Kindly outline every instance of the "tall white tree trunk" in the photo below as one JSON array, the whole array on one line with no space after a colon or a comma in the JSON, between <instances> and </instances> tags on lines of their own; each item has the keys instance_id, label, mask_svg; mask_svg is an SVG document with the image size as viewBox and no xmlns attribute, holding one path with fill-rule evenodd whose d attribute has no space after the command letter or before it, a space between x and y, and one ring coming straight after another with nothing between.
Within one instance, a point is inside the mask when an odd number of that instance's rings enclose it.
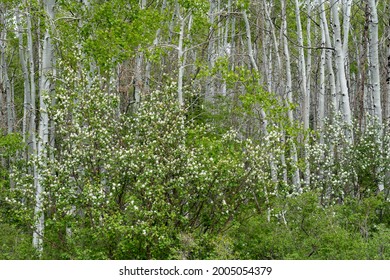
<instances>
[{"instance_id":1,"label":"tall white tree trunk","mask_svg":"<svg viewBox=\"0 0 390 280\"><path fill-rule=\"evenodd\" d=\"M45 12L47 16L46 23L46 30L45 32L42 53L42 70L40 84L40 96L39 101L40 111L39 132L39 136L37 150L38 159L39 159L43 165L47 156L47 151L46 149L48 144L49 130L49 121L45 96L50 94L51 88L50 75L53 69L53 52L51 36L51 26L54 19L54 8L55 0L45 0L44 3ZM41 253L43 249L44 221L43 205L42 196L43 190L42 180L43 180L40 168L37 169L36 200L35 210L34 212L37 219L33 236L33 246Z\"/></svg>"},{"instance_id":2,"label":"tall white tree trunk","mask_svg":"<svg viewBox=\"0 0 390 280\"><path fill-rule=\"evenodd\" d=\"M382 112L381 95L380 72L379 56L378 51L379 47L378 32L378 18L376 4L375 0L367 0L369 11L369 61L370 61L369 65L371 80L374 113L379 125L382 126ZM382 178L379 178L378 188L381 192L384 188L384 186ZM378 144L382 147L382 129L378 138ZM382 169L380 166L377 172L379 177L382 177Z\"/></svg>"},{"instance_id":3,"label":"tall white tree trunk","mask_svg":"<svg viewBox=\"0 0 390 280\"><path fill-rule=\"evenodd\" d=\"M385 116L387 124L390 124L390 17L389 20L387 27L388 31L387 44L387 68L386 66L387 72L386 82L387 86L387 92L385 93L386 97L386 112ZM388 5L387 8L388 13L390 13L390 5Z\"/></svg>"},{"instance_id":4,"label":"tall white tree trunk","mask_svg":"<svg viewBox=\"0 0 390 280\"><path fill-rule=\"evenodd\" d=\"M292 84L291 65L289 48L288 43L288 37L287 30L288 30L286 10L286 4L284 0L282 2L283 23L283 42L285 59L286 77L286 88L287 98L288 114L288 118L291 125L294 121L293 112L291 105L293 104L292 91ZM293 139L291 142L291 158L293 169L292 181L295 191L298 192L300 188L301 183L300 182L300 178L298 164L298 158L295 144Z\"/></svg>"},{"instance_id":5,"label":"tall white tree trunk","mask_svg":"<svg viewBox=\"0 0 390 280\"><path fill-rule=\"evenodd\" d=\"M216 39L215 32L215 21L216 5L216 1L214 0L209 0L209 7L210 5L209 11L208 18L210 26L209 31L209 38L207 52L207 56L208 66L211 70L214 67L216 58L216 53L215 49L216 49L215 43ZM213 77L209 76L207 79L206 83L205 100L211 103L213 99L215 94L215 88L214 81Z\"/></svg>"},{"instance_id":6,"label":"tall white tree trunk","mask_svg":"<svg viewBox=\"0 0 390 280\"><path fill-rule=\"evenodd\" d=\"M141 100L141 96L143 88L142 69L143 67L144 55L142 51L138 50L136 57L134 81L133 80L134 86L135 110L137 110L140 104ZM140 0L140 3L139 3L141 10L145 9L146 5L146 0ZM140 47L141 46L137 47L140 48Z\"/></svg>"},{"instance_id":7,"label":"tall white tree trunk","mask_svg":"<svg viewBox=\"0 0 390 280\"><path fill-rule=\"evenodd\" d=\"M16 9L15 16L17 28L17 32L16 32L18 40L19 52L19 57L21 65L23 75L24 83L24 90L23 113L23 118L22 129L23 139L26 144L27 140L26 138L27 136L29 115L30 99L30 85L29 81L28 70L26 60L23 39L23 31L20 19L20 11L18 6Z\"/></svg>"},{"instance_id":8,"label":"tall white tree trunk","mask_svg":"<svg viewBox=\"0 0 390 280\"><path fill-rule=\"evenodd\" d=\"M333 68L333 60L332 45L326 16L326 12L327 8L326 9L325 4L324 1L320 7L321 13L320 11L321 20L323 27L325 36L326 58L327 67L328 75L328 80L330 84L331 107L330 110L332 113L333 117L334 117L336 109L337 109L336 98L336 83L335 76Z\"/></svg>"},{"instance_id":9,"label":"tall white tree trunk","mask_svg":"<svg viewBox=\"0 0 390 280\"><path fill-rule=\"evenodd\" d=\"M374 114L380 124L382 124L382 116L381 95L380 72L379 56L378 51L379 47L378 30L378 18L375 0L367 0L369 8L369 56L370 60L369 67L371 77L372 85L373 104L374 110Z\"/></svg>"},{"instance_id":10,"label":"tall white tree trunk","mask_svg":"<svg viewBox=\"0 0 390 280\"><path fill-rule=\"evenodd\" d=\"M340 87L343 118L345 123L350 126L352 123L351 111L350 106L349 95L349 91L347 85L347 80L345 70L345 55L341 35L339 16L339 10L340 6L339 1L334 0L330 0L332 16L333 18L334 33L336 57L336 62L339 84L340 82ZM345 131L347 139L351 144L353 141L353 137L352 132L349 128Z\"/></svg>"},{"instance_id":11,"label":"tall white tree trunk","mask_svg":"<svg viewBox=\"0 0 390 280\"><path fill-rule=\"evenodd\" d=\"M7 44L8 40L7 35L8 28L7 15L7 10L6 6L2 3L0 3L0 25L2 28L0 36L0 93L0 114L1 116L3 110L2 106L3 98L2 94L5 93L6 95L6 133L9 134L13 132L14 128L15 115L14 114L14 100L13 85L10 80L8 74L9 68L7 58ZM9 172L12 173L12 163L14 159L10 157L8 164ZM10 188L14 188L14 183L11 177L9 180L10 184ZM2 134L1 125L3 124L0 116L0 132ZM1 155L1 164L5 164L4 159Z\"/></svg>"},{"instance_id":12,"label":"tall white tree trunk","mask_svg":"<svg viewBox=\"0 0 390 280\"><path fill-rule=\"evenodd\" d=\"M7 32L6 12L6 8L4 4L0 4L0 25L2 28L0 38L0 63L1 71L0 80L0 84L2 92L6 94L6 116L7 132L8 134L13 132L13 128L14 124L12 108L13 104L11 88L11 83L8 74L7 56L6 52ZM1 100L0 104L3 101ZM0 110L2 109L0 106Z\"/></svg>"},{"instance_id":13,"label":"tall white tree trunk","mask_svg":"<svg viewBox=\"0 0 390 280\"><path fill-rule=\"evenodd\" d=\"M302 81L301 85L301 89L303 97L302 116L303 114L303 126L305 131L308 131L310 127L309 125L310 117L310 96L308 90L307 81L307 77L306 64L304 50L303 46L304 46L302 29L300 13L300 4L298 0L295 0L295 9L297 28L297 32L299 48L299 67L300 71L299 71ZM309 154L307 150L308 146L309 140L307 136L305 136L304 141L304 152L305 166L304 177L305 185L308 186L310 185L310 175Z\"/></svg>"},{"instance_id":14,"label":"tall white tree trunk","mask_svg":"<svg viewBox=\"0 0 390 280\"><path fill-rule=\"evenodd\" d=\"M191 28L192 18L192 14L193 13L189 12L185 16L181 14L180 10L180 6L177 9L180 26L179 39L178 46L177 51L178 49L178 66L179 70L178 77L178 101L181 106L185 105L184 104L183 91L183 82L185 65L186 57L185 59L186 49L184 45L185 33L185 28L187 20L189 21L189 29Z\"/></svg>"},{"instance_id":15,"label":"tall white tree trunk","mask_svg":"<svg viewBox=\"0 0 390 280\"><path fill-rule=\"evenodd\" d=\"M317 127L320 132L320 143L324 145L324 139L322 131L324 127L325 109L325 94L326 90L325 81L326 56L326 51L325 49L326 41L324 23L321 19L320 23L321 35L321 46L323 49L321 50L320 69L320 89L318 95L318 108L317 123Z\"/></svg>"}]
</instances>

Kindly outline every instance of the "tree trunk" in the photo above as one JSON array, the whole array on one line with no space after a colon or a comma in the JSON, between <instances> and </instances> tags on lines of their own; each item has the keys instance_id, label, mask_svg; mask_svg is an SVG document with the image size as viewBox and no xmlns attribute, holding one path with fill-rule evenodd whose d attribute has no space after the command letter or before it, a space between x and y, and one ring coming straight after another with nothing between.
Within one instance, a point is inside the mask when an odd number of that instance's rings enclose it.
<instances>
[{"instance_id":1,"label":"tree trunk","mask_svg":"<svg viewBox=\"0 0 390 280\"><path fill-rule=\"evenodd\" d=\"M285 59L286 63L285 62L286 70L286 89L288 112L288 119L290 124L292 125L294 121L293 112L291 105L293 104L292 91L292 81L291 68L290 55L288 43L288 36L287 32L288 28L286 16L286 5L285 0L282 1L283 25L283 42ZM291 157L293 173L292 178L292 183L295 190L297 192L299 191L301 183L300 182L300 178L298 164L298 158L295 144L293 139L291 142Z\"/></svg>"},{"instance_id":2,"label":"tree trunk","mask_svg":"<svg viewBox=\"0 0 390 280\"><path fill-rule=\"evenodd\" d=\"M305 132L308 132L310 125L309 123L310 119L310 96L308 91L307 80L306 62L305 60L303 36L301 23L300 12L300 5L298 0L295 0L295 8L297 27L297 32L299 48L299 67L300 71L299 71L301 78L301 89L303 97L302 116L303 114L303 125ZM308 146L309 140L308 136L304 136L304 157L305 163L304 180L307 187L310 185L310 175L309 154L307 150Z\"/></svg>"},{"instance_id":3,"label":"tree trunk","mask_svg":"<svg viewBox=\"0 0 390 280\"><path fill-rule=\"evenodd\" d=\"M345 55L342 43L341 38L340 24L338 10L339 12L339 3L335 0L331 0L331 10L333 18L334 24L335 47L336 55L336 62L338 75L338 79L340 84L341 100L342 105L343 121L349 126L353 125L352 124L351 110L350 108L349 93L345 71ZM353 142L353 137L351 129L347 128L345 132L346 133L347 141L351 143Z\"/></svg>"},{"instance_id":4,"label":"tree trunk","mask_svg":"<svg viewBox=\"0 0 390 280\"><path fill-rule=\"evenodd\" d=\"M37 151L38 159L44 164L47 158L47 151L49 132L49 121L45 96L49 96L50 101L51 86L50 75L53 69L53 51L51 39L51 26L54 19L54 8L55 0L45 0L44 3L45 10L47 17L47 22L42 51L42 70L40 84L40 96L39 100L40 108L39 135ZM37 219L33 236L33 246L41 253L43 249L44 221L44 216L42 194L44 190L43 185L43 179L40 168L38 168L37 173L36 198L36 203L34 212Z\"/></svg>"},{"instance_id":5,"label":"tree trunk","mask_svg":"<svg viewBox=\"0 0 390 280\"><path fill-rule=\"evenodd\" d=\"M29 119L29 109L31 101L30 99L31 91L30 85L27 66L23 41L23 32L20 20L20 12L17 6L15 16L17 27L17 34L19 45L19 57L21 65L24 81L24 91L23 112L22 133L24 142L27 143L27 138L26 140L27 135Z\"/></svg>"},{"instance_id":6,"label":"tree trunk","mask_svg":"<svg viewBox=\"0 0 390 280\"><path fill-rule=\"evenodd\" d=\"M375 0L367 0L368 4L369 12L369 55L370 61L369 65L371 81L373 101L374 113L376 120L380 126L380 135L378 135L378 145L380 145L380 149L382 149L382 112L381 95L380 72L379 56L378 51L379 47L378 32L378 19L376 5ZM378 181L378 188L380 192L384 189L384 185L382 175L383 167L378 167L377 173L379 178Z\"/></svg>"}]
</instances>

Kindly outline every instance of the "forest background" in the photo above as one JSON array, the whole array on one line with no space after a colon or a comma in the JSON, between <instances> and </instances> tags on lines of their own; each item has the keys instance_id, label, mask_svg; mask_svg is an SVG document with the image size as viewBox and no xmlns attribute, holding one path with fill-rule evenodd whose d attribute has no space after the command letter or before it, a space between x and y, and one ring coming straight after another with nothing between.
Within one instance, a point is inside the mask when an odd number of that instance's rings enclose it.
<instances>
[{"instance_id":1,"label":"forest background","mask_svg":"<svg viewBox=\"0 0 390 280\"><path fill-rule=\"evenodd\" d=\"M380 0L280 0L139 0L0 0L0 259L390 259L390 131L390 2Z\"/></svg>"}]
</instances>

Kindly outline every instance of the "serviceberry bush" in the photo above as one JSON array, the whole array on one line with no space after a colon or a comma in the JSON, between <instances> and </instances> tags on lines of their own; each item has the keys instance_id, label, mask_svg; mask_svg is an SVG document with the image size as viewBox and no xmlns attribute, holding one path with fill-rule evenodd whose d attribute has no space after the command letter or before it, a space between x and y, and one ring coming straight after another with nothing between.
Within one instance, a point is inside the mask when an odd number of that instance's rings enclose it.
<instances>
[{"instance_id":1,"label":"serviceberry bush","mask_svg":"<svg viewBox=\"0 0 390 280\"><path fill-rule=\"evenodd\" d=\"M136 112L122 115L118 113L119 99L109 82L97 75L92 80L87 74L75 71L70 67L64 67L63 78L59 80L55 95L56 103L49 111L55 132L56 144L47 148L49 157L35 159L42 175L45 220L44 247L44 258L84 259L105 259L200 258L217 257L212 249L218 245L214 239L231 224L234 219L245 209L254 205L253 199L263 201L274 189L269 183L269 159L263 155L271 151L279 136L271 134L263 142L240 139L234 130L219 131L210 125L200 123L188 118L188 111L177 103L177 89L174 83L169 84L161 90L157 90L144 97ZM13 197L29 197L29 201L34 201L31 177L14 176L19 178ZM33 218L32 208L17 199L9 203L17 204L27 223L32 224Z\"/></svg>"}]
</instances>

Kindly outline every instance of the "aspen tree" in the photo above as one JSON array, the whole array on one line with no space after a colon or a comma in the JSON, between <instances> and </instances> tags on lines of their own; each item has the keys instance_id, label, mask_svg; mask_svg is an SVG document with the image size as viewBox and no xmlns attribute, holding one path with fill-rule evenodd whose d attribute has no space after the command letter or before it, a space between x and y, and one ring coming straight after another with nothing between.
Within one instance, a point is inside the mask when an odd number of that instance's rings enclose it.
<instances>
[{"instance_id":1,"label":"aspen tree","mask_svg":"<svg viewBox=\"0 0 390 280\"><path fill-rule=\"evenodd\" d=\"M178 55L177 60L178 58L178 87L177 91L178 95L178 101L181 106L185 105L184 104L183 89L183 82L186 58L187 47L184 45L185 35L185 28L188 20L188 29L191 29L192 19L192 13L193 12L189 11L186 13L183 11L181 11L180 7L177 3L177 10L180 27L179 36L178 46L177 47Z\"/></svg>"},{"instance_id":2,"label":"aspen tree","mask_svg":"<svg viewBox=\"0 0 390 280\"><path fill-rule=\"evenodd\" d=\"M320 86L319 84L320 89L318 95L318 108L317 123L317 127L320 132L320 143L324 145L324 139L322 131L324 127L325 109L325 94L326 90L325 79L326 57L326 51L325 49L326 41L324 23L321 19L320 23L321 35L321 44L322 50L321 48L320 69L320 82L319 80Z\"/></svg>"},{"instance_id":3,"label":"aspen tree","mask_svg":"<svg viewBox=\"0 0 390 280\"><path fill-rule=\"evenodd\" d=\"M23 118L22 129L23 139L26 144L26 140L28 128L29 112L31 90L30 85L27 65L24 46L23 41L23 32L21 23L20 18L20 11L17 5L15 12L15 17L17 28L16 35L17 33L19 52L19 57L23 74L24 84L23 112Z\"/></svg>"},{"instance_id":4,"label":"aspen tree","mask_svg":"<svg viewBox=\"0 0 390 280\"><path fill-rule=\"evenodd\" d=\"M340 87L343 118L344 122L349 126L353 125L352 124L352 119L350 105L349 95L349 91L347 85L347 80L345 70L345 56L341 34L341 29L339 17L339 9L340 5L338 1L334 0L330 0L331 8L332 15L334 23L334 34L336 58L336 65L338 76L338 80L340 84ZM348 142L353 143L353 138L352 131L347 127L346 135ZM346 18L343 19L346 20Z\"/></svg>"},{"instance_id":5,"label":"aspen tree","mask_svg":"<svg viewBox=\"0 0 390 280\"><path fill-rule=\"evenodd\" d=\"M386 65L387 73L386 82L387 86L387 90L385 94L386 98L386 113L385 115L386 121L389 125L390 121L390 17L389 17L387 25L387 39L386 43L387 45L387 49L386 47L387 52L386 57L387 55L387 61ZM388 5L387 7L388 15L390 12L390 5Z\"/></svg>"},{"instance_id":6,"label":"aspen tree","mask_svg":"<svg viewBox=\"0 0 390 280\"><path fill-rule=\"evenodd\" d=\"M13 112L13 106L12 93L11 82L8 75L8 70L9 72L6 54L7 30L7 21L6 19L7 9L4 3L0 7L0 25L2 28L0 36L0 53L1 51L0 58L1 67L0 86L1 86L0 91L6 95L5 102L6 100L6 113L7 135L13 132L14 125ZM1 100L0 103L0 112L1 110L1 103L4 101L0 95Z\"/></svg>"},{"instance_id":7,"label":"aspen tree","mask_svg":"<svg viewBox=\"0 0 390 280\"><path fill-rule=\"evenodd\" d=\"M297 27L297 32L299 48L299 67L300 71L299 71L301 78L301 89L303 97L302 111L303 119L303 127L306 132L308 131L310 127L309 123L310 117L310 97L307 84L308 79L307 78L306 63L304 49L303 35L301 22L300 11L300 4L298 0L295 0L295 8ZM310 185L310 174L309 155L307 150L307 146L309 142L306 135L304 138L305 149L304 147L304 156L305 164L304 177L305 185L308 186Z\"/></svg>"},{"instance_id":8,"label":"aspen tree","mask_svg":"<svg viewBox=\"0 0 390 280\"><path fill-rule=\"evenodd\" d=\"M40 91L39 104L40 108L39 133L39 137L37 147L37 153L38 159L44 162L47 157L47 148L49 141L49 119L47 110L48 110L45 98L45 96L50 96L51 87L50 76L53 70L53 51L51 35L51 26L54 19L54 10L55 0L44 0L44 7L47 17L46 22L46 27L42 51L42 64L41 68L42 70L40 84ZM35 195L36 199L35 211L34 212L37 219L33 236L33 246L41 253L43 249L44 221L43 202L42 194L44 190L42 183L43 178L39 167L36 176L36 191Z\"/></svg>"},{"instance_id":9,"label":"aspen tree","mask_svg":"<svg viewBox=\"0 0 390 280\"><path fill-rule=\"evenodd\" d=\"M285 61L286 73L286 89L288 112L288 119L291 125L294 121L293 112L291 106L293 104L292 91L292 81L291 68L290 53L288 43L288 35L287 33L288 27L286 11L286 0L282 0L283 28L283 42L284 52L286 63ZM291 141L291 158L293 167L293 171L292 182L296 190L299 190L300 186L300 178L298 164L298 158L296 148L294 141Z\"/></svg>"},{"instance_id":10,"label":"aspen tree","mask_svg":"<svg viewBox=\"0 0 390 280\"><path fill-rule=\"evenodd\" d=\"M330 37L330 34L328 26L328 22L326 16L326 10L325 3L322 3L320 7L320 15L322 24L324 31L325 36L326 58L327 67L328 75L328 80L330 84L330 92L331 106L330 110L332 113L333 118L335 116L335 112L337 108L336 99L336 85L335 76L333 68L333 58L332 45Z\"/></svg>"},{"instance_id":11,"label":"aspen tree","mask_svg":"<svg viewBox=\"0 0 390 280\"><path fill-rule=\"evenodd\" d=\"M374 115L380 127L382 127L382 114L381 93L380 71L379 56L378 51L379 47L378 30L378 18L376 4L375 0L367 0L369 11L369 64L372 92L374 112ZM383 180L379 179L378 188L381 192L384 189ZM378 141L378 145L382 146L382 128L381 129ZM382 170L379 167L377 171L379 173L378 176L381 177ZM382 149L382 147L379 148Z\"/></svg>"}]
</instances>

